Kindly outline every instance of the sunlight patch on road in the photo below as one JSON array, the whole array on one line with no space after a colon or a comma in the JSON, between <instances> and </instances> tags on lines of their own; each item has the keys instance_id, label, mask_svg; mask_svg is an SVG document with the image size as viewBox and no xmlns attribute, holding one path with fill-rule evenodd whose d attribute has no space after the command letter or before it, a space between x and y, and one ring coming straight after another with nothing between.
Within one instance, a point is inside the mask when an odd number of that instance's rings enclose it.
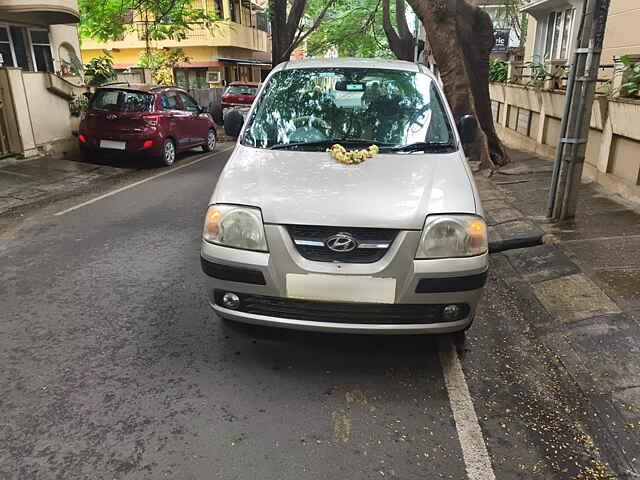
<instances>
[{"instance_id":1,"label":"sunlight patch on road","mask_svg":"<svg viewBox=\"0 0 640 480\"><path fill-rule=\"evenodd\" d=\"M333 436L333 440L336 442L346 443L350 441L351 433L352 421L348 415L347 411L340 409L342 410L332 411Z\"/></svg>"}]
</instances>

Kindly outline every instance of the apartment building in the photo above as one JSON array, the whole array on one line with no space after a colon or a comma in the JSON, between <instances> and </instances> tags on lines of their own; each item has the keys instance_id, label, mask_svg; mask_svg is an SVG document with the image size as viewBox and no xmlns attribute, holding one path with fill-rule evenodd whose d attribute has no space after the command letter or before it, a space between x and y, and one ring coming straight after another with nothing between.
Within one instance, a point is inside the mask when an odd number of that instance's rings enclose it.
<instances>
[{"instance_id":1,"label":"apartment building","mask_svg":"<svg viewBox=\"0 0 640 480\"><path fill-rule=\"evenodd\" d=\"M158 41L150 41L150 47L155 49L170 48L181 48L190 59L190 62L177 65L175 72L175 77L178 84L187 88L219 87L236 80L249 81L261 81L271 68L271 50L268 35L269 23L264 8L254 1L246 0L194 0L193 6L217 14L228 21L218 23L209 28L199 24L192 25L186 39L178 40L169 39ZM127 78L131 81L147 81L139 65L140 56L146 49L145 23L132 12L124 21L130 25L126 33L116 40L105 42L98 42L91 39L82 39L82 62L87 63L91 58L102 55L102 50L106 49L114 58L114 66L121 79Z\"/></svg>"},{"instance_id":2,"label":"apartment building","mask_svg":"<svg viewBox=\"0 0 640 480\"><path fill-rule=\"evenodd\" d=\"M577 29L580 23L580 17L584 0L532 0L521 10L529 15L528 35L525 47L525 60L542 61L546 60L557 61L567 60L573 44L577 36ZM625 55L635 55L640 54L640 34L637 29L640 24L640 2L636 0L611 0L609 13L601 60L602 64L613 64L615 59Z\"/></svg>"}]
</instances>

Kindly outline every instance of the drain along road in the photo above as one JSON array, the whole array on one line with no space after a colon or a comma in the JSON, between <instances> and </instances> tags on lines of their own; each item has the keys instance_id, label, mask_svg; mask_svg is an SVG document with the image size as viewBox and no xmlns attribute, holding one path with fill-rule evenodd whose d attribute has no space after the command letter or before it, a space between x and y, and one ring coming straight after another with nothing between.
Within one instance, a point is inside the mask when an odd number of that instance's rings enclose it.
<instances>
[{"instance_id":1,"label":"drain along road","mask_svg":"<svg viewBox=\"0 0 640 480\"><path fill-rule=\"evenodd\" d=\"M55 203L31 214L0 236L0 479L9 479L337 479L521 479L615 478L607 464L611 447L597 443L589 404L567 375L557 357L537 342L527 325L540 313L503 281L512 273L501 255L493 256L490 282L479 315L464 344L455 344L450 337L380 337L314 334L240 326L219 321L207 306L199 260L201 224L207 200L230 151L181 159L172 170L152 171L142 181Z\"/></svg>"}]
</instances>

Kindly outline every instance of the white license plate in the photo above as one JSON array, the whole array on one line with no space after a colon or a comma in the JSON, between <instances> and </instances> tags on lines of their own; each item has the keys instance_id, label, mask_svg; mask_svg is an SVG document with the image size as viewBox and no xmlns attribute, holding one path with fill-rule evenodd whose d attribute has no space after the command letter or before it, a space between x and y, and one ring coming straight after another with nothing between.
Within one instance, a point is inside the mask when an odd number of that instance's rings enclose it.
<instances>
[{"instance_id":1,"label":"white license plate","mask_svg":"<svg viewBox=\"0 0 640 480\"><path fill-rule=\"evenodd\" d=\"M100 142L100 147L103 148L110 149L125 150L126 146L126 142L122 141L102 140Z\"/></svg>"},{"instance_id":2,"label":"white license plate","mask_svg":"<svg viewBox=\"0 0 640 480\"><path fill-rule=\"evenodd\" d=\"M380 303L391 304L395 302L396 279L362 276L314 274L286 274L286 281L287 297L292 298L312 300L372 303Z\"/></svg>"}]
</instances>

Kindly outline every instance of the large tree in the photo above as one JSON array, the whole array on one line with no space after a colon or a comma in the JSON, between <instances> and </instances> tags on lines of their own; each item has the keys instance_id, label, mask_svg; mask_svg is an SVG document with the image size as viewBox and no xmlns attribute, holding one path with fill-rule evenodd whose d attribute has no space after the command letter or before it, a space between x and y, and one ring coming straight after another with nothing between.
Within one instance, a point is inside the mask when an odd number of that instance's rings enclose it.
<instances>
[{"instance_id":1,"label":"large tree","mask_svg":"<svg viewBox=\"0 0 640 480\"><path fill-rule=\"evenodd\" d=\"M406 0L424 25L429 43L440 73L447 98L456 117L468 114L476 115L481 128L476 142L467 148L467 152L474 159L480 161L483 167L490 168L508 163L508 157L494 127L489 94L489 56L494 44L494 38L492 22L488 14L481 8L471 5L464 0Z\"/></svg>"},{"instance_id":2,"label":"large tree","mask_svg":"<svg viewBox=\"0 0 640 480\"><path fill-rule=\"evenodd\" d=\"M292 52L312 33L318 28L323 18L335 0L328 0L312 2L308 0L269 0L269 9L272 37L272 63L274 67L280 63L288 60ZM320 8L310 8L315 6Z\"/></svg>"}]
</instances>

